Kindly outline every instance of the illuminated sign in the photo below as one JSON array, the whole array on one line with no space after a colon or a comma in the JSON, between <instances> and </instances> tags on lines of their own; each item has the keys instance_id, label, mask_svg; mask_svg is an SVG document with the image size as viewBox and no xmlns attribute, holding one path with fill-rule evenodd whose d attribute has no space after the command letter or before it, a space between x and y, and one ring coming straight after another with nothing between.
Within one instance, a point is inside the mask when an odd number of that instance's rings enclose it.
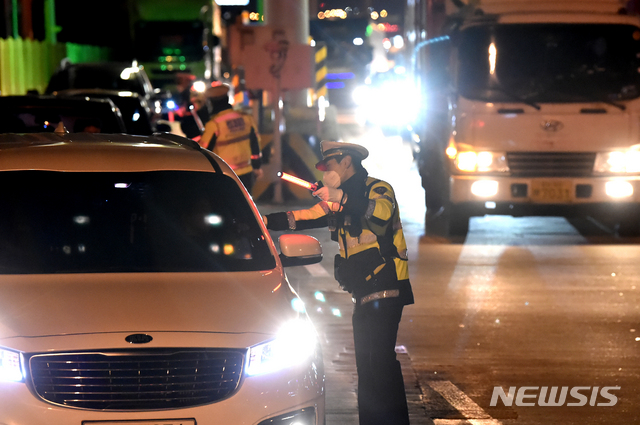
<instances>
[{"instance_id":1,"label":"illuminated sign","mask_svg":"<svg viewBox=\"0 0 640 425\"><path fill-rule=\"evenodd\" d=\"M220 6L246 6L248 5L250 0L215 0L215 3Z\"/></svg>"}]
</instances>

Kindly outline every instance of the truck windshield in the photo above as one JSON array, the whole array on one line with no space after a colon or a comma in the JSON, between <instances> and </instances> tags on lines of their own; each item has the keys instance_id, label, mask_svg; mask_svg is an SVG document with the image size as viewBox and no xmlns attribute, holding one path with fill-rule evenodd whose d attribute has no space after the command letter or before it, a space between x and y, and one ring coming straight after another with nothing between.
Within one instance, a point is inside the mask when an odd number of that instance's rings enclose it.
<instances>
[{"instance_id":1,"label":"truck windshield","mask_svg":"<svg viewBox=\"0 0 640 425\"><path fill-rule=\"evenodd\" d=\"M214 173L174 171L136 172L123 173L111 172L8 171L0 173L0 274L102 273L107 272L208 272L268 270L275 267L275 260L269 249L266 238L239 186L230 177Z\"/></svg>"},{"instance_id":2,"label":"truck windshield","mask_svg":"<svg viewBox=\"0 0 640 425\"><path fill-rule=\"evenodd\" d=\"M513 102L515 98L525 102L574 102L597 101L612 102L640 97L640 28L630 25L596 24L503 24L490 26L472 26L462 31L459 47L459 93L466 98L491 102Z\"/></svg>"}]
</instances>

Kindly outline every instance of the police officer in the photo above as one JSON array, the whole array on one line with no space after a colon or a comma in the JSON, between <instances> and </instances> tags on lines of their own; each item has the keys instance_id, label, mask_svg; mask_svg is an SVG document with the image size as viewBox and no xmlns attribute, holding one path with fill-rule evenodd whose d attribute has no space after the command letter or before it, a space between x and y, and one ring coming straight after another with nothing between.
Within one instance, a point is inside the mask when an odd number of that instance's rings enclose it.
<instances>
[{"instance_id":1,"label":"police officer","mask_svg":"<svg viewBox=\"0 0 640 425\"><path fill-rule=\"evenodd\" d=\"M250 115L234 110L230 104L228 95L229 87L223 84L218 84L207 89L205 94L210 115L210 119L206 122L204 132L198 143L203 147L212 151L218 155L233 169L250 193L256 179L262 175L261 164L261 153L258 132L254 120Z\"/></svg>"},{"instance_id":2,"label":"police officer","mask_svg":"<svg viewBox=\"0 0 640 425\"><path fill-rule=\"evenodd\" d=\"M274 230L297 230L328 226L333 240L339 242L339 253L335 259L335 276L342 288L351 293L355 305L352 319L358 380L359 424L364 425L388 424L399 425L409 424L407 404L400 364L396 358L395 347L398 328L404 306L414 302L409 279L406 242L403 234L398 206L392 187L386 182L370 177L360 162L369 155L365 147L355 144L331 141L321 141L322 159L316 166L323 174L323 186L313 193L322 200L310 209L269 214L263 218L268 228Z\"/></svg>"}]
</instances>

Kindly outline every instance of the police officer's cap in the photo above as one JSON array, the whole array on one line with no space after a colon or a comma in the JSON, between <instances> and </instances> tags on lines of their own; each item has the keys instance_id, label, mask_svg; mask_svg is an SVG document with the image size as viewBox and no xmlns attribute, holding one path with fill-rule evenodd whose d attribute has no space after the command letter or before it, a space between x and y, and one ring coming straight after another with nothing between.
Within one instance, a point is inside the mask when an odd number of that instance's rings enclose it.
<instances>
[{"instance_id":1,"label":"police officer's cap","mask_svg":"<svg viewBox=\"0 0 640 425\"><path fill-rule=\"evenodd\" d=\"M321 171L326 171L326 162L331 158L340 156L349 155L354 159L360 161L366 158L370 152L364 147L357 144L334 141L321 141L321 148L323 159L316 164L315 168Z\"/></svg>"},{"instance_id":2,"label":"police officer's cap","mask_svg":"<svg viewBox=\"0 0 640 425\"><path fill-rule=\"evenodd\" d=\"M216 84L211 86L212 87L207 88L204 94L208 98L214 99L228 97L229 87L228 85L220 83Z\"/></svg>"}]
</instances>

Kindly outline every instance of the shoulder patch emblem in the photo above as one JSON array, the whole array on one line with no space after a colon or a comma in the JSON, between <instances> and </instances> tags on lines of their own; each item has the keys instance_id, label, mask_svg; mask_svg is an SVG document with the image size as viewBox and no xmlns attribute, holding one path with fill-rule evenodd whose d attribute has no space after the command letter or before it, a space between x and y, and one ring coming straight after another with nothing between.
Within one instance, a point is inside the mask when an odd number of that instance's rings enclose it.
<instances>
[{"instance_id":1,"label":"shoulder patch emblem","mask_svg":"<svg viewBox=\"0 0 640 425\"><path fill-rule=\"evenodd\" d=\"M374 192L381 195L385 193L388 190L385 187L381 186L380 186L373 189Z\"/></svg>"}]
</instances>

